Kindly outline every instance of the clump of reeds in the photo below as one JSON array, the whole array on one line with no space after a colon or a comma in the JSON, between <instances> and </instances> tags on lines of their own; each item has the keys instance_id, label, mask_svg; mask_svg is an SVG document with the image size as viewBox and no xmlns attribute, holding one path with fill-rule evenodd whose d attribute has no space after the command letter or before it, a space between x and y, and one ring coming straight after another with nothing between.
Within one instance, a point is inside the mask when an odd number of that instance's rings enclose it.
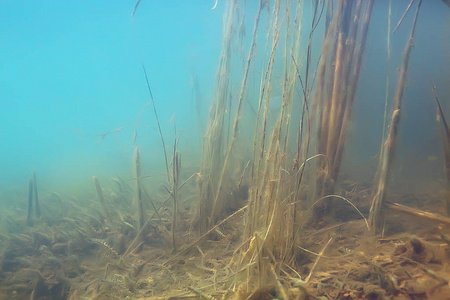
<instances>
[{"instance_id":1,"label":"clump of reeds","mask_svg":"<svg viewBox=\"0 0 450 300\"><path fill-rule=\"evenodd\" d=\"M278 1L274 3L272 27L271 31L272 41L269 59L264 76L261 82L258 110L256 121L253 158L251 176L251 185L248 212L245 221L245 232L244 239L249 241L248 249L240 262L240 268L248 268L249 280L254 277L257 286L262 286L272 281L277 282L277 275L280 271L278 263L289 256L290 245L293 239L292 232L293 213L292 209L293 193L290 188L291 176L286 170L290 170L287 150L290 136L291 118L297 73L294 61L291 57L298 57L300 50L301 27L299 23L291 23L290 14L294 14L293 19L297 20L301 19L301 9L285 6L285 16L282 17L282 4ZM282 63L284 68L282 91L282 106L273 128L268 129L268 115L272 82L272 74L282 31L285 35L285 59ZM287 38L292 34L292 39ZM268 130L272 130L269 136Z\"/></svg>"},{"instance_id":2,"label":"clump of reeds","mask_svg":"<svg viewBox=\"0 0 450 300\"><path fill-rule=\"evenodd\" d=\"M242 110L247 84L248 75L255 50L257 33L261 14L265 1L260 0L259 7L255 19L255 23L250 48L247 59L245 63L245 67L239 95L237 105L232 131L232 135L228 143L228 148L225 155L223 165L221 169L214 200L212 208L210 220L214 223L221 217L224 206L225 199L222 192L224 183L224 179L228 169L230 162L231 155L234 149L234 146L238 137L239 126L239 122L241 118Z\"/></svg>"},{"instance_id":3,"label":"clump of reeds","mask_svg":"<svg viewBox=\"0 0 450 300\"><path fill-rule=\"evenodd\" d=\"M319 64L317 84L315 92L313 113L318 115L317 132L317 152L326 155L327 160L322 161L318 176L317 189L320 197L333 193L339 174L349 124L360 72L374 0L365 2L361 1L339 1L333 20L328 28L322 51L322 56Z\"/></svg>"},{"instance_id":4,"label":"clump of reeds","mask_svg":"<svg viewBox=\"0 0 450 300\"><path fill-rule=\"evenodd\" d=\"M275 280L282 271L282 265L292 263L297 255L302 226L305 222L308 211L303 210L307 198L312 199L319 195L320 200L341 196L327 196L332 193L339 171L363 56L374 0L370 1L340 1L335 10L330 9L327 15L326 34L322 43L322 50L317 63L317 68L313 71L312 41L314 32L319 24L326 2L316 1L311 22L311 29L308 39L306 52L300 60L301 48L302 18L303 1L285 4L280 1L274 3L270 33L272 40L265 71L261 79L259 102L256 118L253 156L250 179L250 193L245 225L244 239L248 246L239 263L240 269L247 269L247 273L261 286ZM282 90L282 106L275 123L270 128L268 118L271 91L274 80L272 74L277 64L283 65ZM316 164L318 168L317 193L312 189L306 190L303 181L306 164L315 158L320 159L320 163ZM296 139L297 148L294 157L289 150L293 138ZM284 44L283 55L281 59L276 55L281 40ZM299 116L300 123L294 124L291 120L292 116ZM318 151L317 155L309 155L313 151ZM314 168L310 168L310 172L314 173Z\"/></svg>"},{"instance_id":5,"label":"clump of reeds","mask_svg":"<svg viewBox=\"0 0 450 300\"><path fill-rule=\"evenodd\" d=\"M210 111L210 119L203 143L203 158L201 170L198 175L197 181L199 186L200 194L198 218L200 233L206 232L213 221L211 217L214 204L221 196L222 191L218 189L220 178L226 176L221 174L223 169L224 157L223 150L226 144L225 137L226 122L225 118L227 110L230 104L229 93L229 85L231 73L231 67L232 47L237 19L238 0L231 0L227 3L228 7L224 20L223 42L219 65L216 77L217 83L215 99Z\"/></svg>"}]
</instances>

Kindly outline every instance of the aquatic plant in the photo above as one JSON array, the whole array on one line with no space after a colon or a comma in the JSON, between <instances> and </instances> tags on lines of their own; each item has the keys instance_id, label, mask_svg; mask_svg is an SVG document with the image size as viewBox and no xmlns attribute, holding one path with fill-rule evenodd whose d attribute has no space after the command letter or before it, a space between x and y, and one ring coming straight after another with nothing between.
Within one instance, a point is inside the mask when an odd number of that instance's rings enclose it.
<instances>
[{"instance_id":1,"label":"aquatic plant","mask_svg":"<svg viewBox=\"0 0 450 300\"><path fill-rule=\"evenodd\" d=\"M433 91L435 98L437 106L437 120L440 124L441 133L443 148L444 146L445 167L447 179L450 185L450 129L443 110L436 92L436 88L437 87L433 86ZM446 197L445 203L445 207L447 215L450 215L450 197Z\"/></svg>"},{"instance_id":2,"label":"aquatic plant","mask_svg":"<svg viewBox=\"0 0 450 300\"><path fill-rule=\"evenodd\" d=\"M402 68L401 66L395 97L395 105L390 122L389 131L381 153L378 175L378 179L375 196L372 201L372 205L370 210L369 221L372 233L377 233L381 231L384 223L384 199L386 195L387 184L389 179L390 165L391 165L395 149L400 121L403 95L409 63L418 16L422 2L422 0L419 0L410 35L404 50Z\"/></svg>"}]
</instances>

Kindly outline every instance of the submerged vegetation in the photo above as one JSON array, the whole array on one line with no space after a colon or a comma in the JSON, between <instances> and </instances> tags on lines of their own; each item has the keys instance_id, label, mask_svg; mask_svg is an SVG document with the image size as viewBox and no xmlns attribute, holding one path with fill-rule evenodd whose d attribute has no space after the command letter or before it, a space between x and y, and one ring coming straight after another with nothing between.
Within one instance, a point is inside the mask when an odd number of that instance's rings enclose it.
<instances>
[{"instance_id":1,"label":"submerged vegetation","mask_svg":"<svg viewBox=\"0 0 450 300\"><path fill-rule=\"evenodd\" d=\"M377 171L369 166L364 172L377 172L374 183L359 182L346 177L344 159L354 107L360 100L357 93L363 71L375 0L259 1L255 12L246 10L245 0L226 0L222 46L216 77L215 93L202 145L201 164L191 175L183 168L177 128L173 144L167 147L159 122L156 104L145 69L144 73L151 101L145 106L153 109L164 153L165 171L162 182L149 184L140 158L149 154L140 151L136 124L134 156L130 160L133 178L94 178L86 198L42 192L34 171L28 185L28 198L17 204L16 210L2 215L0 287L0 298L9 299L314 299L383 299L387 297L402 299L446 299L450 293L450 271L448 265L450 249L449 186L428 195L401 194L390 181L397 146L403 102L416 29L419 25L422 0L412 1L405 13L414 15L410 24L402 18L397 27L411 27L402 56L392 104L386 101L385 127ZM444 154L441 161L450 185L450 133L446 117L450 116L444 108L448 101L438 97L439 86L429 96L436 104ZM245 39L246 14L253 15L251 37ZM131 17L136 17L141 1L136 1ZM249 80L259 70L256 88ZM274 99L281 99L281 107L274 109Z\"/></svg>"}]
</instances>

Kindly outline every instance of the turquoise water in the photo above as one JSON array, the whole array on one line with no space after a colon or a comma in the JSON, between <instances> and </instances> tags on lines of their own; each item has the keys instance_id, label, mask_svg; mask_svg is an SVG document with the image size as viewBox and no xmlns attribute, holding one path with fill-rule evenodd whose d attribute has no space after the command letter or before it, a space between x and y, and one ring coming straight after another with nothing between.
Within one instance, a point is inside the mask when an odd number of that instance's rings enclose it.
<instances>
[{"instance_id":1,"label":"turquoise water","mask_svg":"<svg viewBox=\"0 0 450 300\"><path fill-rule=\"evenodd\" d=\"M141 65L145 64L157 107L163 132L171 144L174 137L174 120L181 136L182 145L188 145L195 151L199 148L198 125L193 118L197 115L192 96L192 75L197 77L204 100L199 109L206 117L214 84L214 76L221 45L222 18L224 3L220 3L214 11L212 1L142 1L133 20L129 17L134 5L133 1L0 1L0 39L2 43L0 50L0 95L2 106L0 113L1 166L0 179L2 189L9 186L25 184L32 169L36 169L42 180L53 187L96 175L111 175L129 171L134 144L134 130L138 128L138 144L153 155L145 156L156 171L161 167L162 150L152 110L146 109L142 114L137 127L135 121L138 113L150 99ZM99 135L120 128L120 132L100 138Z\"/></svg>"},{"instance_id":2,"label":"turquoise water","mask_svg":"<svg viewBox=\"0 0 450 300\"><path fill-rule=\"evenodd\" d=\"M141 65L141 61L147 69L164 135L171 142L174 138L174 122L181 137L181 147L186 156L198 163L201 142L215 85L215 73L221 48L222 24L225 1L219 1L216 9L212 10L215 1L141 1L133 20L130 16L134 5L133 1L80 1L72 2L50 1L0 1L0 60L0 97L2 105L0 112L1 167L0 184L2 192L10 186L25 186L31 170L35 169L50 189L99 174L107 176L128 172L134 144L134 131L138 130L138 143L148 154L143 157L155 174L163 169L162 152L155 120L151 109L145 109L136 126L137 113L150 101ZM431 99L431 83L435 84L443 100L449 94L450 30L449 9L438 1L424 3L419 21L406 92L403 143L405 148L419 150L417 140L425 147L426 156L439 155L439 138L434 121L435 113ZM358 128L354 130L354 151L360 163L376 155L379 148L385 95L387 3L376 3L370 28L366 56L360 81L359 97L354 114ZM398 32L391 37L391 62L399 62L412 14L408 14ZM251 76L249 89L257 92L261 67L255 66ZM392 14L394 26L404 11L404 4L394 3ZM394 91L398 64L390 63L391 95ZM251 32L253 17L252 13L247 13L247 41ZM253 12L255 3L250 3L248 10ZM367 135L375 137L359 143ZM194 89L200 97L193 99ZM113 131L102 139L99 135ZM303 17L308 18L308 8ZM266 41L261 37L260 46ZM264 56L256 55L256 61Z\"/></svg>"}]
</instances>

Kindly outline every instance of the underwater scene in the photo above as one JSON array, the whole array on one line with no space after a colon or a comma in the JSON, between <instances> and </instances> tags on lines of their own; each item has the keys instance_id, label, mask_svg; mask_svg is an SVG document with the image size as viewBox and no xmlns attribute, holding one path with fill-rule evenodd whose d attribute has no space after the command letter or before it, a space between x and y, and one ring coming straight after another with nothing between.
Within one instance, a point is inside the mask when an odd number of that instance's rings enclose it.
<instances>
[{"instance_id":1,"label":"underwater scene","mask_svg":"<svg viewBox=\"0 0 450 300\"><path fill-rule=\"evenodd\" d=\"M450 299L450 0L151 0L107 1L1 0L0 13L0 299L139 299L144 300L219 299L245 300L296 299Z\"/></svg>"}]
</instances>

